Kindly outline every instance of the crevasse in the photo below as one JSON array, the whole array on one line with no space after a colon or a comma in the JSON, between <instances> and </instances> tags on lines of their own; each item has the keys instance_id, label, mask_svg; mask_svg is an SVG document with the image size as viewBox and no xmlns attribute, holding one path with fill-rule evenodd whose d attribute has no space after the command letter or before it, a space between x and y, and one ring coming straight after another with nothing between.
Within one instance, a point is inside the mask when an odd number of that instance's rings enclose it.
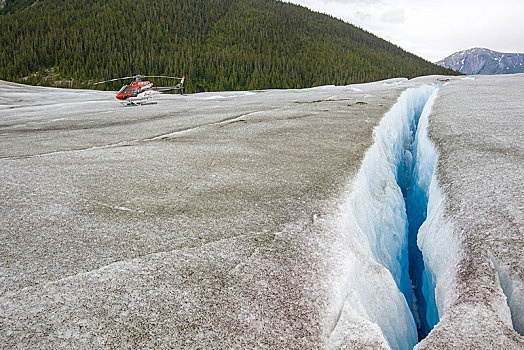
<instances>
[{"instance_id":1,"label":"crevasse","mask_svg":"<svg viewBox=\"0 0 524 350\"><path fill-rule=\"evenodd\" d=\"M409 186L405 194L408 220L408 247L410 266L409 272L413 288L413 309L417 322L419 340L424 338L439 320L439 316L435 300L435 279L433 273L425 265L422 253L417 243L418 236L421 225L425 222L428 212L429 188L432 181L437 161L436 150L427 135L428 117L436 96L436 91L428 99L417 124L415 139L412 146L414 159Z\"/></svg>"},{"instance_id":2,"label":"crevasse","mask_svg":"<svg viewBox=\"0 0 524 350\"><path fill-rule=\"evenodd\" d=\"M397 307L398 315L392 315L390 319L373 318L375 308L381 307L369 304L364 306L372 321L378 324L392 349L412 348L439 321L434 295L435 285L433 275L424 265L424 260L417 244L417 231L426 217L429 184L435 168L436 156L430 141L426 138L427 119L437 87L425 85L421 87L409 89L402 94L397 102L385 116L374 132L374 144L367 152L357 177L352 202L352 215L365 238L374 259L388 270L404 297L404 306Z\"/></svg>"}]
</instances>

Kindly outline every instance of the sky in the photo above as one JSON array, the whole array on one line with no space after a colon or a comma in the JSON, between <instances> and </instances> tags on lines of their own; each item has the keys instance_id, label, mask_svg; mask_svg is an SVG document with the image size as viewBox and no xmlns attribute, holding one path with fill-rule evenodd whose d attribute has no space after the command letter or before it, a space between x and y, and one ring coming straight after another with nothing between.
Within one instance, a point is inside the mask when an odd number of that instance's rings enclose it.
<instances>
[{"instance_id":1,"label":"sky","mask_svg":"<svg viewBox=\"0 0 524 350\"><path fill-rule=\"evenodd\" d=\"M455 52L476 47L482 47L501 52L524 53L524 0L286 0L289 2L302 5L316 11L329 14L366 30L406 50L430 61L435 62L448 56Z\"/></svg>"}]
</instances>

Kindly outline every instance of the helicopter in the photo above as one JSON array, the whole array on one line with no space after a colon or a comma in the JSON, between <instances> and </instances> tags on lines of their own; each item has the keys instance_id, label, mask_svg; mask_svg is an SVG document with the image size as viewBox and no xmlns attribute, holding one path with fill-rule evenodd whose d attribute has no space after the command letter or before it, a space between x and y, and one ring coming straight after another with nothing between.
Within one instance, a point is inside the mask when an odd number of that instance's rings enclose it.
<instances>
[{"instance_id":1,"label":"helicopter","mask_svg":"<svg viewBox=\"0 0 524 350\"><path fill-rule=\"evenodd\" d=\"M116 98L123 101L122 104L127 106L132 105L156 104L157 102L153 100L153 96L168 91L178 91L183 95L185 76L180 77L162 76L156 76L134 75L136 76L125 77L112 79L95 83L92 85L96 85L113 81L129 79L133 79L132 83L121 86L123 87L116 93ZM180 81L175 86L161 87L154 87L150 81L142 81L142 78L159 78L176 79Z\"/></svg>"}]
</instances>

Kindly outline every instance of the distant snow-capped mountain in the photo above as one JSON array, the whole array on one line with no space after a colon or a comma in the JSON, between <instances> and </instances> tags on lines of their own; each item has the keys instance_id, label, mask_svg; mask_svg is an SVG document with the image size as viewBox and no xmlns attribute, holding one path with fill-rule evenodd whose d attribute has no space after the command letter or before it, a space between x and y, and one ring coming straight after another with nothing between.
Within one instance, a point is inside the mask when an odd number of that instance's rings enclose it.
<instances>
[{"instance_id":1,"label":"distant snow-capped mountain","mask_svg":"<svg viewBox=\"0 0 524 350\"><path fill-rule=\"evenodd\" d=\"M482 74L487 75L502 74L519 73L524 72L524 53L503 53L494 51L484 48L473 48L466 50L457 52L435 63L438 65L458 71L465 74Z\"/></svg>"}]
</instances>

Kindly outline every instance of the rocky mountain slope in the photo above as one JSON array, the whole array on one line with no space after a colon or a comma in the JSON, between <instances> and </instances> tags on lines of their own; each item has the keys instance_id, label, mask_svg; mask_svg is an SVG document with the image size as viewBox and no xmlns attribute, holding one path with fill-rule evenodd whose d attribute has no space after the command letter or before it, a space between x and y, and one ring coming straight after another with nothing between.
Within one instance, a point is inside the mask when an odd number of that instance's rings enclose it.
<instances>
[{"instance_id":1,"label":"rocky mountain slope","mask_svg":"<svg viewBox=\"0 0 524 350\"><path fill-rule=\"evenodd\" d=\"M520 73L524 71L524 54L520 53L503 53L494 51L484 48L474 48L457 52L449 56L442 60L437 62L438 65L466 74L482 74L486 75Z\"/></svg>"}]
</instances>

